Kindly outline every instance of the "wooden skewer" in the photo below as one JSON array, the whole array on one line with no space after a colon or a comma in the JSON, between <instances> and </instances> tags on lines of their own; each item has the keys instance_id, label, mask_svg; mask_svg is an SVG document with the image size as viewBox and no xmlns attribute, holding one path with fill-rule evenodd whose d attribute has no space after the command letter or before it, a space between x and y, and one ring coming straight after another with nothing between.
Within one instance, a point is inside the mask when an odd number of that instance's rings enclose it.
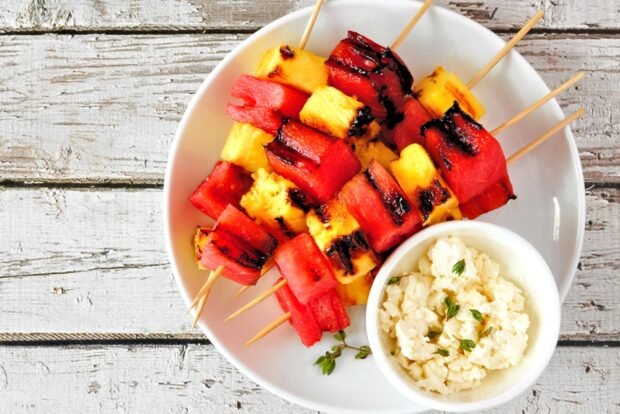
<instances>
[{"instance_id":1,"label":"wooden skewer","mask_svg":"<svg viewBox=\"0 0 620 414\"><path fill-rule=\"evenodd\" d=\"M224 266L219 266L215 271L211 271L205 283L201 288L188 310L189 313L196 305L200 302L202 298L208 296L215 282L221 275L224 269Z\"/></svg>"},{"instance_id":2,"label":"wooden skewer","mask_svg":"<svg viewBox=\"0 0 620 414\"><path fill-rule=\"evenodd\" d=\"M432 4L433 0L426 0L413 17L407 24L393 43L391 47L392 50L396 50L401 44L409 34L410 32L422 17L427 10Z\"/></svg>"},{"instance_id":3,"label":"wooden skewer","mask_svg":"<svg viewBox=\"0 0 620 414\"><path fill-rule=\"evenodd\" d=\"M530 106L509 120L500 125L491 132L492 135L496 135L518 122L550 100L564 91L579 81L584 78L584 72L578 72L578 73L551 92Z\"/></svg>"},{"instance_id":4,"label":"wooden skewer","mask_svg":"<svg viewBox=\"0 0 620 414\"><path fill-rule=\"evenodd\" d=\"M254 336L243 345L247 346L255 342L265 336L276 328L281 325L287 321L291 318L291 313L287 312L278 318L262 329Z\"/></svg>"},{"instance_id":5,"label":"wooden skewer","mask_svg":"<svg viewBox=\"0 0 620 414\"><path fill-rule=\"evenodd\" d=\"M285 278L279 282L271 287L249 302L234 312L225 319L227 321L232 319L240 315L258 304L282 287L287 284L287 280Z\"/></svg>"},{"instance_id":6,"label":"wooden skewer","mask_svg":"<svg viewBox=\"0 0 620 414\"><path fill-rule=\"evenodd\" d=\"M543 16L545 12L538 11L526 24L493 58L493 59L489 62L467 83L467 87L471 89L492 70L499 61L520 41Z\"/></svg>"},{"instance_id":7,"label":"wooden skewer","mask_svg":"<svg viewBox=\"0 0 620 414\"><path fill-rule=\"evenodd\" d=\"M559 131L564 128L573 121L578 118L582 116L586 111L582 108L572 114L543 134L522 148L512 155L506 160L508 165L514 162L538 146L543 143L549 138Z\"/></svg>"},{"instance_id":8,"label":"wooden skewer","mask_svg":"<svg viewBox=\"0 0 620 414\"><path fill-rule=\"evenodd\" d=\"M207 297L203 295L200 299L198 303L198 307L194 316L191 327L192 332L194 331L196 327L206 303Z\"/></svg>"},{"instance_id":9,"label":"wooden skewer","mask_svg":"<svg viewBox=\"0 0 620 414\"><path fill-rule=\"evenodd\" d=\"M321 8L325 0L317 0L313 10L310 18L307 24L301 39L298 45L298 49L304 49L307 43L312 30Z\"/></svg>"},{"instance_id":10,"label":"wooden skewer","mask_svg":"<svg viewBox=\"0 0 620 414\"><path fill-rule=\"evenodd\" d=\"M244 286L236 292L234 296L234 297L238 297L239 296L252 286Z\"/></svg>"}]
</instances>

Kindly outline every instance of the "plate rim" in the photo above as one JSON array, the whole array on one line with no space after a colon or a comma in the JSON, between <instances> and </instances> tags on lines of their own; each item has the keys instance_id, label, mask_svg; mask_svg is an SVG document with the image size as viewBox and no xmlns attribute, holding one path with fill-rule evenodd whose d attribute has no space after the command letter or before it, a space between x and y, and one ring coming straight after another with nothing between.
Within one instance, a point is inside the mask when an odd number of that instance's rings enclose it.
<instances>
[{"instance_id":1,"label":"plate rim","mask_svg":"<svg viewBox=\"0 0 620 414\"><path fill-rule=\"evenodd\" d=\"M302 15L310 16L314 6L308 6L280 17L264 26L245 39L226 55L205 78L190 100L178 125L167 158L162 198L163 210L163 222L166 250L176 284L187 306L193 302L184 286L172 245L170 228L171 224L171 196L170 198L172 172L176 163L176 157L181 140L194 110L212 79L224 69L230 61L252 44L254 40L265 33ZM198 325L221 355L245 376L268 391L288 401L306 408L319 411L358 414L361 410L329 406L317 401L299 397L276 385L255 375L249 367L239 361L212 333L201 319ZM560 294L561 303L563 303L574 281L578 263L580 259L584 240L586 211L585 186L582 166L576 142L569 125L562 130L568 143L572 162L576 173L577 183L580 188L577 205L577 233L570 266L573 270L566 278L567 282L562 286L557 286ZM433 6L455 17L473 24L502 43L507 43L490 29L470 18L454 11L438 5ZM379 3L374 0L330 0L330 4L347 4L381 6L389 3ZM390 0L390 7L419 8L422 3L418 0ZM376 411L388 414L404 414L416 412L423 412L431 409L425 408L421 411L391 409ZM531 66L517 50L513 49L511 54ZM564 112L554 98L555 107L554 111L565 117ZM533 70L548 92L548 87L536 69Z\"/></svg>"}]
</instances>

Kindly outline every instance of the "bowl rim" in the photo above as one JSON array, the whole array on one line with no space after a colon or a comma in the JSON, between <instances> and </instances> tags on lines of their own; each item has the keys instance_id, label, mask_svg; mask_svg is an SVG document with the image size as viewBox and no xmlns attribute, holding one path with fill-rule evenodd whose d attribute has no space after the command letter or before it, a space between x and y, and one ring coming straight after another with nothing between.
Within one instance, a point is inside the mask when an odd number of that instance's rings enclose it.
<instances>
[{"instance_id":1,"label":"bowl rim","mask_svg":"<svg viewBox=\"0 0 620 414\"><path fill-rule=\"evenodd\" d=\"M171 183L173 172L177 163L177 155L181 141L192 115L213 78L225 69L228 63L253 44L256 39L277 27L287 24L300 16L309 16L314 6L308 6L283 16L269 23L245 39L223 58L205 78L190 100L177 128L169 150L164 180L162 199L163 227L166 249L175 281L186 304L192 303L189 292L185 289L178 262L175 255L170 232L171 224ZM299 397L278 386L255 375L220 343L218 339L212 335L210 329L200 320L199 325L203 332L209 335L212 343L218 351L243 374L269 391L299 405L318 410L334 412L334 407L312 400ZM578 224L571 268L576 269L583 243L585 226L585 190L579 193L578 206ZM576 144L570 127L566 127L562 132L568 142L569 148L579 184L584 188L583 174ZM463 15L436 4L435 7L457 19L473 23L477 29L485 32L496 39L504 46L505 41L492 31L481 24ZM368 5L377 6L376 0L331 0L330 5L352 5L359 6ZM406 9L419 8L422 3L418 0L391 0L390 6ZM562 289L561 295L563 301L575 277L574 271L567 278L567 284ZM383 411L387 413L408 413L412 410L393 409ZM351 413L359 413L356 409L339 408L338 412ZM513 54L515 58L526 61L515 49ZM549 90L537 71L535 74L548 91ZM556 112L563 114L561 108L556 104Z\"/></svg>"},{"instance_id":2,"label":"bowl rim","mask_svg":"<svg viewBox=\"0 0 620 414\"><path fill-rule=\"evenodd\" d=\"M554 276L545 260L535 247L524 238L511 230L496 224L470 220L464 220L440 223L426 228L407 239L393 252L383 264L375 279L370 292L366 315L366 325L367 335L373 356L381 371L391 384L407 397L417 403L434 409L455 412L467 412L488 409L499 406L513 399L534 384L547 367L555 351L559 337L561 320L561 302ZM389 361L380 339L381 333L377 315L387 280L393 269L408 252L419 244L433 238L444 237L461 230L478 231L482 234L490 234L510 239L511 243L518 243L523 247L527 254L541 265L541 274L537 274L536 278L545 278L541 286L545 289L548 302L544 307L550 311L544 314L551 329L544 332L546 338L538 349L537 364L511 386L494 397L474 402L448 402L435 399L407 384ZM523 277L532 277L530 274Z\"/></svg>"}]
</instances>

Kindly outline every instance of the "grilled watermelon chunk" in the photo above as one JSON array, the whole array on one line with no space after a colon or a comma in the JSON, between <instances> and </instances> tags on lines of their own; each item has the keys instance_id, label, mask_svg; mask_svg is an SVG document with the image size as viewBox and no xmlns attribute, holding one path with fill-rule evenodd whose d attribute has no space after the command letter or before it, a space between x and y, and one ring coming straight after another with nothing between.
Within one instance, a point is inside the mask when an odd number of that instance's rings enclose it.
<instances>
[{"instance_id":1,"label":"grilled watermelon chunk","mask_svg":"<svg viewBox=\"0 0 620 414\"><path fill-rule=\"evenodd\" d=\"M325 293L336 288L337 283L328 261L322 254L310 235L306 233L302 233L294 238L283 243L277 250L274 257L277 266L282 276L287 280L287 284L291 289L293 293L302 304L308 304Z\"/></svg>"},{"instance_id":2,"label":"grilled watermelon chunk","mask_svg":"<svg viewBox=\"0 0 620 414\"><path fill-rule=\"evenodd\" d=\"M325 62L328 69L328 83L332 86L346 94L354 97L363 103L369 106L373 115L378 119L384 119L388 114L386 109L381 100L382 98L380 92L368 77L358 72L335 61L330 58Z\"/></svg>"},{"instance_id":3,"label":"grilled watermelon chunk","mask_svg":"<svg viewBox=\"0 0 620 414\"><path fill-rule=\"evenodd\" d=\"M351 213L356 218L374 250L379 253L386 252L420 229L422 223L420 214L408 200L405 195L391 175L377 161L371 161L367 170L357 175L345 185L340 193L340 197L346 204Z\"/></svg>"},{"instance_id":4,"label":"grilled watermelon chunk","mask_svg":"<svg viewBox=\"0 0 620 414\"><path fill-rule=\"evenodd\" d=\"M238 207L241 198L252 186L253 180L250 175L244 169L240 167L225 161L218 161L209 175L196 189L192 194L189 199L192 204L201 211L216 220L228 204Z\"/></svg>"},{"instance_id":5,"label":"grilled watermelon chunk","mask_svg":"<svg viewBox=\"0 0 620 414\"><path fill-rule=\"evenodd\" d=\"M321 203L325 202L332 198L345 183L358 172L361 167L360 163L351 149L344 141L335 139L295 121L287 120L279 130L275 140L266 146L267 157L274 171L295 184L306 194L315 201Z\"/></svg>"},{"instance_id":6,"label":"grilled watermelon chunk","mask_svg":"<svg viewBox=\"0 0 620 414\"><path fill-rule=\"evenodd\" d=\"M313 300L309 305L316 320L323 331L335 332L344 329L350 325L350 320L338 295L334 289Z\"/></svg>"},{"instance_id":7,"label":"grilled watermelon chunk","mask_svg":"<svg viewBox=\"0 0 620 414\"><path fill-rule=\"evenodd\" d=\"M286 85L243 74L238 78L231 92L232 97L243 101L239 105L228 103L227 112L235 121L248 123L269 133L275 135L282 122L282 118L289 118L298 119L300 112L308 98L307 94Z\"/></svg>"},{"instance_id":8,"label":"grilled watermelon chunk","mask_svg":"<svg viewBox=\"0 0 620 414\"><path fill-rule=\"evenodd\" d=\"M290 322L305 346L309 347L320 340L322 335L322 329L309 306L305 306L300 303L295 296L289 286L286 285L276 291L275 295L283 311L291 314ZM282 279L280 279L275 283L279 283Z\"/></svg>"},{"instance_id":9,"label":"grilled watermelon chunk","mask_svg":"<svg viewBox=\"0 0 620 414\"><path fill-rule=\"evenodd\" d=\"M213 229L207 237L206 242L202 250L201 265L209 269L215 269L220 266L224 266L223 276L243 285L254 285L260 277L262 268L273 253L277 245L277 240L255 222L232 205L228 205L220 216Z\"/></svg>"},{"instance_id":10,"label":"grilled watermelon chunk","mask_svg":"<svg viewBox=\"0 0 620 414\"><path fill-rule=\"evenodd\" d=\"M439 166L446 181L458 199L460 204L465 204L472 198L480 194L507 174L506 160L500 145L496 139L479 124L461 110L456 101L441 120L432 120L423 127L423 133L426 143L426 147L434 162Z\"/></svg>"},{"instance_id":11,"label":"grilled watermelon chunk","mask_svg":"<svg viewBox=\"0 0 620 414\"><path fill-rule=\"evenodd\" d=\"M404 148L413 143L424 145L424 139L421 130L422 126L432 119L424 107L412 96L408 96L404 100L401 108L403 112L403 120L390 127L390 125L384 125L381 131L381 137L389 146L394 147L401 152Z\"/></svg>"},{"instance_id":12,"label":"grilled watermelon chunk","mask_svg":"<svg viewBox=\"0 0 620 414\"><path fill-rule=\"evenodd\" d=\"M497 182L492 185L480 194L474 197L460 207L463 216L469 219L474 219L481 215L494 210L504 205L511 200L516 199L508 174Z\"/></svg>"}]
</instances>

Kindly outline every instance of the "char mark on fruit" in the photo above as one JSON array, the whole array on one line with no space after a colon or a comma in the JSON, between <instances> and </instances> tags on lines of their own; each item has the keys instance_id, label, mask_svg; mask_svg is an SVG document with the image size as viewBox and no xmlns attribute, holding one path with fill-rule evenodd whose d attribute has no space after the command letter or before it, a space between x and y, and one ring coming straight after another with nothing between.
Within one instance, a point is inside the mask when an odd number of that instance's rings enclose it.
<instances>
[{"instance_id":1,"label":"char mark on fruit","mask_svg":"<svg viewBox=\"0 0 620 414\"><path fill-rule=\"evenodd\" d=\"M418 191L417 197L418 203L418 208L423 220L427 220L430 215L433 211L435 207L444 204L449 199L450 195L447 189L441 185L438 179L434 179L430 186Z\"/></svg>"},{"instance_id":2,"label":"char mark on fruit","mask_svg":"<svg viewBox=\"0 0 620 414\"><path fill-rule=\"evenodd\" d=\"M307 197L300 189L296 188L289 188L288 191L288 198L291 203L295 206L301 209L304 213L308 213L312 206Z\"/></svg>"},{"instance_id":3,"label":"char mark on fruit","mask_svg":"<svg viewBox=\"0 0 620 414\"><path fill-rule=\"evenodd\" d=\"M353 265L352 258L354 258L360 253L368 251L369 247L364 235L360 229L349 235L339 237L333 241L331 245L325 249L325 253L335 267L343 268L346 274L351 275L356 274L356 270Z\"/></svg>"},{"instance_id":4,"label":"char mark on fruit","mask_svg":"<svg viewBox=\"0 0 620 414\"><path fill-rule=\"evenodd\" d=\"M214 234L218 236L211 239L213 246L221 252L221 253L240 265L250 269L261 269L268 259L268 255L265 254L254 248L248 243L232 234L222 229L216 229Z\"/></svg>"},{"instance_id":5,"label":"char mark on fruit","mask_svg":"<svg viewBox=\"0 0 620 414\"><path fill-rule=\"evenodd\" d=\"M287 45L280 47L279 51L282 58L285 60L289 59L294 57L295 55L294 51Z\"/></svg>"},{"instance_id":6,"label":"char mark on fruit","mask_svg":"<svg viewBox=\"0 0 620 414\"><path fill-rule=\"evenodd\" d=\"M321 204L314 209L317 216L322 223L327 224L330 222L331 218L328 207L326 204Z\"/></svg>"},{"instance_id":7,"label":"char mark on fruit","mask_svg":"<svg viewBox=\"0 0 620 414\"><path fill-rule=\"evenodd\" d=\"M280 229L284 235L290 238L294 237L295 233L289 228L285 221L283 217L279 216L274 218L276 222L277 222Z\"/></svg>"},{"instance_id":8,"label":"char mark on fruit","mask_svg":"<svg viewBox=\"0 0 620 414\"><path fill-rule=\"evenodd\" d=\"M454 120L459 116L470 127L481 132L484 128L470 117L470 116L463 112L457 102L455 101L453 105L444 115L442 119L447 129L452 132L446 135L448 139L447 141L468 155L475 156L480 152L476 145L476 138L468 131L458 125Z\"/></svg>"},{"instance_id":9,"label":"char mark on fruit","mask_svg":"<svg viewBox=\"0 0 620 414\"><path fill-rule=\"evenodd\" d=\"M349 128L348 136L353 137L361 136L365 134L368 130L368 126L375 118L372 114L371 108L367 104L359 109L355 118Z\"/></svg>"},{"instance_id":10,"label":"char mark on fruit","mask_svg":"<svg viewBox=\"0 0 620 414\"><path fill-rule=\"evenodd\" d=\"M397 191L384 192L377 184L376 180L368 168L368 170L364 171L364 175L367 180L377 192L379 195L394 224L399 226L403 224L404 217L411 209L405 198Z\"/></svg>"}]
</instances>

